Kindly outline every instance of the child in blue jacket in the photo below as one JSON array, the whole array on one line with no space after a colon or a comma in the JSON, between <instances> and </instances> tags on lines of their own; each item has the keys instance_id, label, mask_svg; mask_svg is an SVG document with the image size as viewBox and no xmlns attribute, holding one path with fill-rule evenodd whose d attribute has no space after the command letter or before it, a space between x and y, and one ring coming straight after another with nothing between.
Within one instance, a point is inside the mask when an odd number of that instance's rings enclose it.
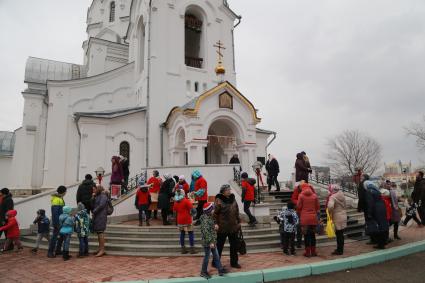
<instances>
[{"instance_id":1,"label":"child in blue jacket","mask_svg":"<svg viewBox=\"0 0 425 283\"><path fill-rule=\"evenodd\" d=\"M68 206L64 206L63 208L63 212L59 217L60 229L59 233L60 235L63 239L63 249L62 254L65 261L70 259L71 257L69 254L69 249L70 241L74 228L74 218L71 214L72 210L72 208Z\"/></svg>"},{"instance_id":2,"label":"child in blue jacket","mask_svg":"<svg viewBox=\"0 0 425 283\"><path fill-rule=\"evenodd\" d=\"M78 211L75 217L75 232L77 233L79 241L79 255L76 257L82 257L87 256L89 255L88 242L88 238L90 231L90 219L89 215L86 210L84 204L80 202L77 209Z\"/></svg>"},{"instance_id":3,"label":"child in blue jacket","mask_svg":"<svg viewBox=\"0 0 425 283\"><path fill-rule=\"evenodd\" d=\"M38 226L37 236L36 245L34 249L32 249L32 253L37 253L39 246L40 243L43 238L45 238L49 244L50 238L50 233L49 235L50 229L50 222L49 218L46 217L44 209L39 209L37 212L37 216L33 222L33 224L37 224Z\"/></svg>"}]
</instances>

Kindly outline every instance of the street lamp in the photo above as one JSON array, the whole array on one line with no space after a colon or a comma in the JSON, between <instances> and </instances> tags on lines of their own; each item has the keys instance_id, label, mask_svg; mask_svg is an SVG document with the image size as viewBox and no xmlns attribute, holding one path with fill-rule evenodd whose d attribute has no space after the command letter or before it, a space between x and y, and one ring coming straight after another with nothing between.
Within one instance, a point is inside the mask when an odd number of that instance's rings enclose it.
<instances>
[{"instance_id":1,"label":"street lamp","mask_svg":"<svg viewBox=\"0 0 425 283\"><path fill-rule=\"evenodd\" d=\"M256 191L257 191L255 199L255 203L260 203L261 201L261 197L260 184L259 184L261 176L261 170L263 166L263 165L260 161L256 161L252 166L253 169L255 173L257 178L256 183L257 181L257 187Z\"/></svg>"},{"instance_id":2,"label":"street lamp","mask_svg":"<svg viewBox=\"0 0 425 283\"><path fill-rule=\"evenodd\" d=\"M104 167L98 167L95 171L96 177L98 181L98 182L100 186L105 172L106 171L102 168Z\"/></svg>"}]
</instances>

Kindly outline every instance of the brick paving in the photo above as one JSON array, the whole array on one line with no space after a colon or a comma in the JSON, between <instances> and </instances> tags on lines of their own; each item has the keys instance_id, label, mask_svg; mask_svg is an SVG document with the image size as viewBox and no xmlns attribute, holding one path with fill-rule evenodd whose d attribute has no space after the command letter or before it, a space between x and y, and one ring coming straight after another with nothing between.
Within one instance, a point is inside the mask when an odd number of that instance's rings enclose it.
<instances>
[{"instance_id":1,"label":"brick paving","mask_svg":"<svg viewBox=\"0 0 425 283\"><path fill-rule=\"evenodd\" d=\"M99 282L158 279L198 276L199 274L202 258L198 257L139 257L105 256L101 258L90 257L80 259L74 257L65 263L60 257L53 259L46 258L46 251L41 251L36 255L31 254L30 248L19 252L5 253L0 255L0 282L4 283L11 282ZM277 252L273 253L249 254L240 257L241 270L230 269L230 272L247 271L320 261L337 258L330 255L335 247L324 247L318 249L319 256L315 258L304 258L300 249L296 257L289 257ZM402 227L400 233L402 240L391 243L388 247L392 247L425 239L425 229L417 228L415 223L408 227ZM372 246L367 245L364 241L346 244L344 257L370 252L374 250ZM223 264L229 267L229 258L225 256L222 260ZM216 274L216 269L211 269L211 274Z\"/></svg>"}]
</instances>

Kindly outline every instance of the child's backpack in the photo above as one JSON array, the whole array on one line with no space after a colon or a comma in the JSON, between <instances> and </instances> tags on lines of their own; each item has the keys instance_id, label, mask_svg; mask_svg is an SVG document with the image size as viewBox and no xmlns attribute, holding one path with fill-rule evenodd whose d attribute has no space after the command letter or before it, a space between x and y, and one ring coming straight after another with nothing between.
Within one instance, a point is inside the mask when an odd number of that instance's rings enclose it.
<instances>
[{"instance_id":1,"label":"child's backpack","mask_svg":"<svg viewBox=\"0 0 425 283\"><path fill-rule=\"evenodd\" d=\"M80 234L82 230L82 224L82 220L78 214L75 218L74 227L74 231L78 234Z\"/></svg>"},{"instance_id":2,"label":"child's backpack","mask_svg":"<svg viewBox=\"0 0 425 283\"><path fill-rule=\"evenodd\" d=\"M285 216L286 220L287 223L293 225L295 224L295 221L293 216L291 212L290 214L286 214Z\"/></svg>"}]
</instances>

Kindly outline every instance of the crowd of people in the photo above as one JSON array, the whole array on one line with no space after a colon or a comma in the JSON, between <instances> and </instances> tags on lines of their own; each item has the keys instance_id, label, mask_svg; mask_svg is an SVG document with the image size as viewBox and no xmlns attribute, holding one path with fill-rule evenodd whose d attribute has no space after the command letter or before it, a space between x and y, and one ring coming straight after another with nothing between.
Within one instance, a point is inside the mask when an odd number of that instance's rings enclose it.
<instances>
[{"instance_id":1,"label":"crowd of people","mask_svg":"<svg viewBox=\"0 0 425 283\"><path fill-rule=\"evenodd\" d=\"M161 179L158 170L153 170L152 175L147 181L141 179L136 190L134 204L139 213L139 226L149 225L152 218L156 219L160 209L163 225L172 225L172 214L180 234L179 241L182 254L196 254L194 227L199 225L204 253L201 269L201 276L209 279L208 262L211 255L213 259L212 265L222 275L228 272L220 260L227 238L230 245L230 265L234 268L242 268L239 264L238 250L240 246L241 222L238 203L228 184L222 185L213 202L209 201L207 181L199 170L194 170L191 174L189 183L183 175L164 174ZM112 214L113 209L109 190L94 182L92 175L88 174L78 188L76 195L76 208L66 205L64 199L67 190L66 186L59 186L55 193L51 195L51 218L47 218L45 209L38 209L33 223L37 225L37 240L32 252L37 253L42 239L48 240L48 257L53 258L61 255L65 261L71 258L69 251L71 236L76 233L79 243L79 251L77 257L85 257L89 255L88 237L92 233L97 234L98 250L93 254L98 258L105 254L105 233L107 226L107 216ZM412 218L421 228L425 223L425 181L423 172L418 172L410 203L403 221L395 184L388 181L379 186L366 174L360 174L358 181L358 211L364 213L366 235L370 236L370 243L375 244L375 248L382 249L391 241L389 231L393 225L393 240L401 240L398 233L399 225L406 225ZM316 236L322 226L320 202L315 189L309 182L309 175L312 171L309 160L305 152L296 154L295 169L296 182L290 200L273 219L278 223L282 249L284 254L290 256L296 255L296 248L301 248L304 243L304 257L318 256ZM336 248L331 255L344 255L344 232L347 226L347 206L345 196L340 186L336 184L330 184L325 206L330 219L334 225L336 240ZM20 234L12 197L8 189L4 188L0 192L0 235L6 232L6 241L2 251L8 251L16 247L21 251L22 245L19 240ZM255 199L255 180L244 171L241 175L241 182L243 210L249 219L248 224L254 227L258 221L249 209ZM112 157L111 184L127 185L128 177L121 166L125 158ZM277 178L279 171L279 163L270 154L266 166L269 192L274 185L279 192L280 188ZM233 156L232 162L237 162L237 156ZM189 246L185 246L187 234Z\"/></svg>"}]
</instances>

